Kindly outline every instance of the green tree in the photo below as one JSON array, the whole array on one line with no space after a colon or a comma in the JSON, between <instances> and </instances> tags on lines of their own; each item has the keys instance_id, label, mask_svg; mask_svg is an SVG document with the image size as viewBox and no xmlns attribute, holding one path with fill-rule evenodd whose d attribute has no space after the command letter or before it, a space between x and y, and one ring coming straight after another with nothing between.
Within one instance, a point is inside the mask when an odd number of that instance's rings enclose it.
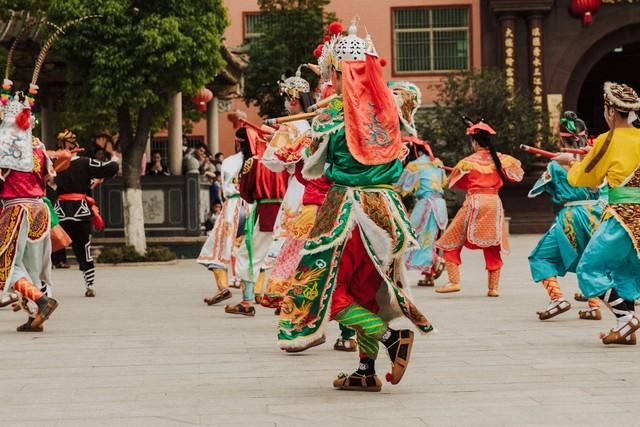
<instances>
[{"instance_id":1,"label":"green tree","mask_svg":"<svg viewBox=\"0 0 640 427\"><path fill-rule=\"evenodd\" d=\"M279 93L277 82L286 71L294 73L298 65L317 61L313 55L313 51L323 38L323 29L335 16L323 10L331 0L259 0L260 10L260 18L257 30L261 35L249 41L247 47L250 60L245 77L245 89L244 98L247 103L252 103L258 106L260 115L270 117L282 115L284 111L282 98ZM303 76L313 84L318 81L309 70Z\"/></svg>"},{"instance_id":2,"label":"green tree","mask_svg":"<svg viewBox=\"0 0 640 427\"><path fill-rule=\"evenodd\" d=\"M460 116L464 114L474 120L482 118L496 130L496 146L498 151L513 155L523 161L525 166L536 159L519 148L520 144L535 145L537 141L544 147L549 147L551 143L548 115L535 110L529 96L520 90L516 90L512 96L507 89L502 72L493 68L449 76L440 88L434 108L425 110L420 113L419 120L422 125L418 128L424 130L424 137L433 143L438 155L449 165L453 165L461 158L470 153L469 138L466 134L466 128Z\"/></svg>"},{"instance_id":3,"label":"green tree","mask_svg":"<svg viewBox=\"0 0 640 427\"><path fill-rule=\"evenodd\" d=\"M101 117L106 112L114 116L123 156L125 231L127 242L141 252L146 251L140 179L141 161L151 129L162 125L168 114L168 101L170 96L180 91L186 94L192 94L211 81L224 65L220 52L222 34L228 23L226 10L221 0L153 0L52 0L41 2L31 0L23 3L41 5L50 21L60 23L85 15L100 15L100 18L82 22L65 33L55 47L64 57L68 67L69 88L66 94L66 107L73 112L84 112L75 117ZM19 8L18 0L8 1Z\"/></svg>"}]
</instances>

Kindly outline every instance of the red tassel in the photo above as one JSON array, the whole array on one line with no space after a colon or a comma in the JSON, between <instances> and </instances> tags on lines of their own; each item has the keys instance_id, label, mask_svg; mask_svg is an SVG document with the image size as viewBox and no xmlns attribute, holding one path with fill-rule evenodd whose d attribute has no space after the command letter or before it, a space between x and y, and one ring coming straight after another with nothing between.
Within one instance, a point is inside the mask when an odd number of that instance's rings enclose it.
<instances>
[{"instance_id":1,"label":"red tassel","mask_svg":"<svg viewBox=\"0 0 640 427\"><path fill-rule=\"evenodd\" d=\"M336 21L331 23L328 28L331 35L336 35L340 34L344 31L341 23Z\"/></svg>"},{"instance_id":2,"label":"red tassel","mask_svg":"<svg viewBox=\"0 0 640 427\"><path fill-rule=\"evenodd\" d=\"M27 108L26 108L22 110L22 112L17 115L15 121L17 126L22 129L26 131L27 130L31 127L31 110Z\"/></svg>"},{"instance_id":3,"label":"red tassel","mask_svg":"<svg viewBox=\"0 0 640 427\"><path fill-rule=\"evenodd\" d=\"M593 18L591 12L586 12L583 16L583 23L586 27L587 26L591 25Z\"/></svg>"}]
</instances>

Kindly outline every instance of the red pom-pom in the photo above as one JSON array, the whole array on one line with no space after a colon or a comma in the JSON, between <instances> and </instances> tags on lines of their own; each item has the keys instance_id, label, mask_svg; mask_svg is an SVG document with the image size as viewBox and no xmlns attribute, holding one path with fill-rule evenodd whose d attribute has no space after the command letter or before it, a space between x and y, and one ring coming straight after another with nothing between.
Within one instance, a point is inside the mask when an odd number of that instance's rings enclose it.
<instances>
[{"instance_id":1,"label":"red pom-pom","mask_svg":"<svg viewBox=\"0 0 640 427\"><path fill-rule=\"evenodd\" d=\"M385 67L387 64L387 60L384 58L382 58L379 60L381 67Z\"/></svg>"},{"instance_id":2,"label":"red pom-pom","mask_svg":"<svg viewBox=\"0 0 640 427\"><path fill-rule=\"evenodd\" d=\"M31 127L31 113L30 109L25 108L16 117L16 125L20 128L26 131L27 130Z\"/></svg>"},{"instance_id":3,"label":"red pom-pom","mask_svg":"<svg viewBox=\"0 0 640 427\"><path fill-rule=\"evenodd\" d=\"M314 48L313 54L315 58L319 58L320 57L322 53L322 49L316 48L315 50Z\"/></svg>"},{"instance_id":4,"label":"red pom-pom","mask_svg":"<svg viewBox=\"0 0 640 427\"><path fill-rule=\"evenodd\" d=\"M385 380L388 382L391 382L392 376L393 375L389 372L387 372L385 376Z\"/></svg>"},{"instance_id":5,"label":"red pom-pom","mask_svg":"<svg viewBox=\"0 0 640 427\"><path fill-rule=\"evenodd\" d=\"M332 36L326 35L323 38L323 42L325 42L330 41L331 37Z\"/></svg>"},{"instance_id":6,"label":"red pom-pom","mask_svg":"<svg viewBox=\"0 0 640 427\"><path fill-rule=\"evenodd\" d=\"M341 23L336 21L331 23L328 28L331 35L336 35L340 34L344 31L343 27Z\"/></svg>"}]
</instances>

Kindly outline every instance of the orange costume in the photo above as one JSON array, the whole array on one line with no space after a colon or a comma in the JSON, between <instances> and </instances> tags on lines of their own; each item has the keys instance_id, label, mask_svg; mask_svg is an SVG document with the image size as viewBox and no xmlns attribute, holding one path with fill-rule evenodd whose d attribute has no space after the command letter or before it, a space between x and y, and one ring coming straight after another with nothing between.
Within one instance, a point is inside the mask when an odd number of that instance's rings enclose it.
<instances>
[{"instance_id":1,"label":"orange costume","mask_svg":"<svg viewBox=\"0 0 640 427\"><path fill-rule=\"evenodd\" d=\"M500 270L502 266L501 249L508 253L508 233L505 226L503 206L497 191L503 186L503 181L494 163L489 150L485 148L479 148L477 152L463 159L456 165L449 178L449 188L461 189L467 193L464 203L441 238L436 242L436 246L444 251L445 266L449 275L449 285L439 289L443 292L450 292L459 290L460 277L459 273L460 255L463 246L472 249L483 249L486 267L489 272L489 290L493 289L496 297ZM510 182L518 182L523 179L524 173L518 160L510 156L498 153L504 175Z\"/></svg>"}]
</instances>

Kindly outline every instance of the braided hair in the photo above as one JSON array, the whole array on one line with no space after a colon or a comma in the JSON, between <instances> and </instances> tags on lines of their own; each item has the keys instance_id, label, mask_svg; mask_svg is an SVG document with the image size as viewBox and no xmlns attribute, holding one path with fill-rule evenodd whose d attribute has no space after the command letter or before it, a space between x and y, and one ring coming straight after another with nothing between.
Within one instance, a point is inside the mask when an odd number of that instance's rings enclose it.
<instances>
[{"instance_id":1,"label":"braided hair","mask_svg":"<svg viewBox=\"0 0 640 427\"><path fill-rule=\"evenodd\" d=\"M509 182L504 173L501 161L495 148L492 141L492 137L490 133L484 130L478 130L477 132L471 135L473 141L475 141L480 147L489 149L490 154L499 175L505 185Z\"/></svg>"},{"instance_id":2,"label":"braided hair","mask_svg":"<svg viewBox=\"0 0 640 427\"><path fill-rule=\"evenodd\" d=\"M575 112L568 110L563 113L563 116L560 120L560 126L561 136L566 145L578 148L586 146L588 142L587 127L584 121L579 118Z\"/></svg>"}]
</instances>

